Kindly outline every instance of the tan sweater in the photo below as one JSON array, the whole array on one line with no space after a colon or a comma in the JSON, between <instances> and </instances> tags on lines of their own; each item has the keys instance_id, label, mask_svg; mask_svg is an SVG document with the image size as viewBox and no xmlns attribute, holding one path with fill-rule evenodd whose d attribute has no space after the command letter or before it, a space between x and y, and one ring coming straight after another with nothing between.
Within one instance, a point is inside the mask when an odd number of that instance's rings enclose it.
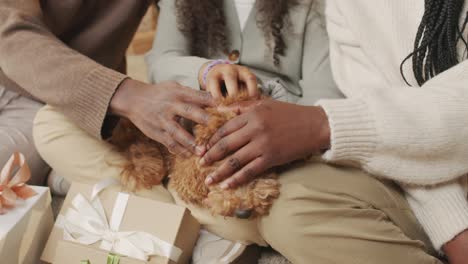
<instances>
[{"instance_id":1,"label":"tan sweater","mask_svg":"<svg viewBox=\"0 0 468 264\"><path fill-rule=\"evenodd\" d=\"M57 107L76 123L95 137L101 137L101 130L107 111L109 103L116 89L125 77L125 52L149 4L150 0L120 0L116 1L100 0L0 0L0 84L8 88L31 96L38 100Z\"/></svg>"}]
</instances>

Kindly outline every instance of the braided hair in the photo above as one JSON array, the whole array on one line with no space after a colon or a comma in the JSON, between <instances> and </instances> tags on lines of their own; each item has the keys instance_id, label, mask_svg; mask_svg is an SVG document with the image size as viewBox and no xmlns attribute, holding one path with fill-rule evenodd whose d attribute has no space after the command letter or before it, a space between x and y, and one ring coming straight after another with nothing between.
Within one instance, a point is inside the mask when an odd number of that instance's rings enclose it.
<instances>
[{"instance_id":1,"label":"braided hair","mask_svg":"<svg viewBox=\"0 0 468 264\"><path fill-rule=\"evenodd\" d=\"M178 28L186 37L189 41L191 54L196 56L205 57L216 54L217 52L228 53L229 40L227 36L226 18L224 12L224 0L175 0L178 23ZM257 24L264 33L268 43L271 39L273 43L272 52L273 61L275 66L279 66L280 62L280 56L284 55L287 47L284 39L285 29L287 29L289 21L289 10L298 4L299 0L256 0L256 7L258 11Z\"/></svg>"},{"instance_id":2,"label":"braided hair","mask_svg":"<svg viewBox=\"0 0 468 264\"><path fill-rule=\"evenodd\" d=\"M406 61L412 58L413 71L416 81L420 86L438 74L454 66L459 63L459 59L457 49L457 44L461 39L468 50L468 44L462 34L468 22L468 15L460 29L459 22L463 10L464 0L425 0L425 10L416 35L413 52L408 55L403 61L400 66L400 71L403 78L408 85L410 85L403 72L403 67Z\"/></svg>"}]
</instances>

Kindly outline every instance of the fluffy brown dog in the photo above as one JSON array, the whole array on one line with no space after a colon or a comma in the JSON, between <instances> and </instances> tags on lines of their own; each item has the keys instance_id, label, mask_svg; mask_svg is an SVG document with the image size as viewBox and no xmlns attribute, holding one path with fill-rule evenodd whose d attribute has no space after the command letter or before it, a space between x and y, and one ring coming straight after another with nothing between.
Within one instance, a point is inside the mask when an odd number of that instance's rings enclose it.
<instances>
[{"instance_id":1,"label":"fluffy brown dog","mask_svg":"<svg viewBox=\"0 0 468 264\"><path fill-rule=\"evenodd\" d=\"M239 218L252 218L268 214L274 199L279 196L279 185L276 175L272 172L266 173L252 181L236 189L224 190L217 185L207 187L204 182L206 177L225 161L221 161L209 166L203 167L199 165L199 157L194 156L187 158L170 154L164 146L148 138L129 122L124 120L115 129L111 141L127 158L127 162L124 166L121 176L122 184L132 191L142 188L148 188L161 183L168 175L170 188L174 189L183 201L202 207L209 208L213 214L218 214L224 216L235 216ZM206 145L210 139L219 128L229 120L237 115L233 112L219 111L217 107L205 109L212 115L207 125L196 125L193 130L197 145ZM235 97L228 97L218 103L221 107L248 100L247 94L241 94Z\"/></svg>"}]
</instances>

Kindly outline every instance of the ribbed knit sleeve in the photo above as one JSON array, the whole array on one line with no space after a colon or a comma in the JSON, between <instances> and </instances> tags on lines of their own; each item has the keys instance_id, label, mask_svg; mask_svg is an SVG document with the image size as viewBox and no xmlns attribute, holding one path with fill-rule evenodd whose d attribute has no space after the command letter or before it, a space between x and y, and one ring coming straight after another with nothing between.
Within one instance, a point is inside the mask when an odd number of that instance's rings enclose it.
<instances>
[{"instance_id":1,"label":"ribbed knit sleeve","mask_svg":"<svg viewBox=\"0 0 468 264\"><path fill-rule=\"evenodd\" d=\"M58 108L84 129L96 137L102 137L102 126L107 114L110 102L117 88L124 79L128 77L115 71L101 66L99 66L89 72L74 90L70 96L73 98L68 105L63 105L59 103Z\"/></svg>"},{"instance_id":2,"label":"ribbed knit sleeve","mask_svg":"<svg viewBox=\"0 0 468 264\"><path fill-rule=\"evenodd\" d=\"M68 47L53 35L42 20L43 16L40 1L26 0L4 1L0 4L0 68L9 78L37 99L56 107L69 117L82 128L97 138L101 138L101 128L108 109L109 102L118 86L126 77L126 76L99 64L87 57Z\"/></svg>"},{"instance_id":3,"label":"ribbed knit sleeve","mask_svg":"<svg viewBox=\"0 0 468 264\"><path fill-rule=\"evenodd\" d=\"M375 151L377 140L376 131L374 121L369 114L366 103L358 99L350 99L346 100L336 100L320 101L319 105L324 108L331 124L331 144L332 148L323 155L326 160L337 160L352 161L359 164L367 164L371 158Z\"/></svg>"},{"instance_id":4,"label":"ribbed knit sleeve","mask_svg":"<svg viewBox=\"0 0 468 264\"><path fill-rule=\"evenodd\" d=\"M370 173L404 183L424 185L437 184L455 179L468 173L468 91L466 84L468 80L468 61L462 63L430 80L422 87L413 87L389 83L386 77L380 73L383 69L377 67L369 62L369 51L359 46L368 40L356 38L363 33L355 34L339 18L339 10L332 9L334 3L343 3L344 1L330 1L328 25L331 41L331 61L335 80L348 99L320 100L317 104L323 107L329 118L331 130L331 149L323 155L326 160L333 162L352 162L358 164ZM378 47L381 52L386 52L384 47ZM354 10L346 9L346 13Z\"/></svg>"},{"instance_id":5,"label":"ribbed knit sleeve","mask_svg":"<svg viewBox=\"0 0 468 264\"><path fill-rule=\"evenodd\" d=\"M436 249L440 251L443 245L468 228L468 206L466 194L459 182L451 182L440 186L423 188L411 187L406 187L407 199L416 216L421 223Z\"/></svg>"},{"instance_id":6,"label":"ribbed knit sleeve","mask_svg":"<svg viewBox=\"0 0 468 264\"><path fill-rule=\"evenodd\" d=\"M412 209L437 249L460 233L468 228L468 204L465 190L457 180L464 178L468 171L468 61L464 61L430 80L421 87L417 87L409 64L402 71L413 86L405 84L400 73L400 63L412 51L414 39L424 8L423 1L390 0L386 1L347 0L329 0L327 10L327 26L330 37L330 47L332 68L335 80L347 99L323 100L316 103L324 109L329 119L331 134L331 148L322 157L329 162L351 163L376 176L398 181L405 189ZM375 13L383 8L387 12Z\"/></svg>"}]
</instances>

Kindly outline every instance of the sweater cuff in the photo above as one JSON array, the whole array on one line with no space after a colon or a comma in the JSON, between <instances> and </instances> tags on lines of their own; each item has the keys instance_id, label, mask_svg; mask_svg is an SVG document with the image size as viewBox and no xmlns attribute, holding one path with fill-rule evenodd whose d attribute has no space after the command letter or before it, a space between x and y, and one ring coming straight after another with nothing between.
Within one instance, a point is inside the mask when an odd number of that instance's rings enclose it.
<instances>
[{"instance_id":1,"label":"sweater cuff","mask_svg":"<svg viewBox=\"0 0 468 264\"><path fill-rule=\"evenodd\" d=\"M75 96L76 100L73 105L70 112L71 118L85 130L96 138L102 138L102 129L105 118L107 114L110 102L116 90L124 79L128 78L127 76L113 70L100 66L89 73L77 88L75 92Z\"/></svg>"},{"instance_id":2,"label":"sweater cuff","mask_svg":"<svg viewBox=\"0 0 468 264\"><path fill-rule=\"evenodd\" d=\"M407 189L408 195L408 201L416 216L431 240L435 249L440 251L444 244L451 240L468 228L468 204L465 193L459 184L451 184L444 186L436 187L429 189Z\"/></svg>"},{"instance_id":3,"label":"sweater cuff","mask_svg":"<svg viewBox=\"0 0 468 264\"><path fill-rule=\"evenodd\" d=\"M363 101L355 99L338 99L330 100L319 100L316 105L323 108L328 118L330 127L330 138L331 144L330 149L323 154L323 159L330 162L343 162L356 163L362 165L367 164L375 149L376 145L376 131L373 119L370 116L367 104Z\"/></svg>"}]
</instances>

